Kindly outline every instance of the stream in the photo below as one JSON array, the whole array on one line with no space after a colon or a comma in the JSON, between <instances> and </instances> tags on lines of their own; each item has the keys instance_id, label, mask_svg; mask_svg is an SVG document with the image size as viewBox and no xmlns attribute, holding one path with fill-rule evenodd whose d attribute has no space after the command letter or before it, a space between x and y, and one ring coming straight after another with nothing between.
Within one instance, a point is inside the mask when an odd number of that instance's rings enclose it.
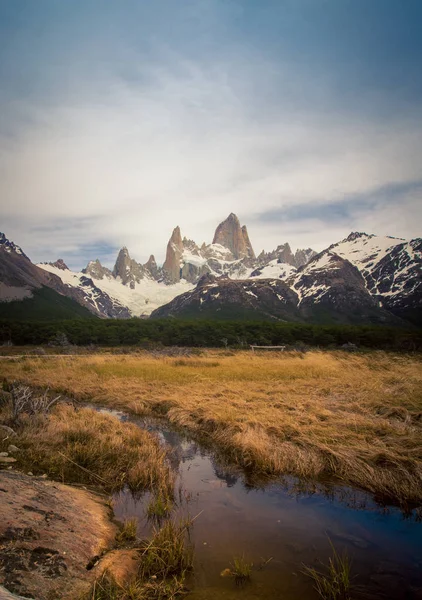
<instances>
[{"instance_id":1,"label":"stream","mask_svg":"<svg viewBox=\"0 0 422 600\"><path fill-rule=\"evenodd\" d=\"M417 513L406 517L398 508L377 505L369 494L349 488L327 484L304 487L295 478L281 479L277 482L253 483L249 474L223 464L214 453L161 421L130 417L122 412L100 409L123 420L130 420L140 427L156 432L160 440L171 449L171 460L178 473L175 496L185 498L183 512L186 516L186 503L191 517L199 514L192 527L191 536L195 549L194 572L189 584L188 600L240 599L281 600L316 600L319 596L313 588L313 581L302 572L305 565L321 568L332 554L330 540L339 553L346 552L352 560L353 585L351 599L422 600L422 523ZM114 496L116 518L121 520L136 517L138 521L138 533L142 538L150 535L152 526L144 514L149 494L137 499L127 490ZM222 570L229 568L234 556L240 555L254 564L250 582L241 587L236 586L233 577L221 577Z\"/></svg>"}]
</instances>

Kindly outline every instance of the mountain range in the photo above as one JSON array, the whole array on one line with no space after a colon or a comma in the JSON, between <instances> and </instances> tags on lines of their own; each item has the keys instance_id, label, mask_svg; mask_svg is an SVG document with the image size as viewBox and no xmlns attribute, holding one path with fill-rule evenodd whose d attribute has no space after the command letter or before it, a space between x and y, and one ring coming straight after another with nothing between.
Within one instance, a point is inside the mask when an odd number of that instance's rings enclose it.
<instances>
[{"instance_id":1,"label":"mountain range","mask_svg":"<svg viewBox=\"0 0 422 600\"><path fill-rule=\"evenodd\" d=\"M0 233L0 316L7 316L22 307L30 315L36 304L38 314L53 304L61 313L108 318L150 317L227 318L242 318L302 322L337 323L422 324L422 238L409 241L397 238L356 233L318 253L309 248L293 252L286 242L272 251L255 255L247 229L232 212L216 229L212 243L199 245L182 235L179 226L174 229L168 243L164 264L158 265L153 254L144 265L134 260L125 246L119 251L113 270L103 266L98 259L89 262L81 272L70 271L62 259L49 263L33 264L20 247Z\"/></svg>"}]
</instances>

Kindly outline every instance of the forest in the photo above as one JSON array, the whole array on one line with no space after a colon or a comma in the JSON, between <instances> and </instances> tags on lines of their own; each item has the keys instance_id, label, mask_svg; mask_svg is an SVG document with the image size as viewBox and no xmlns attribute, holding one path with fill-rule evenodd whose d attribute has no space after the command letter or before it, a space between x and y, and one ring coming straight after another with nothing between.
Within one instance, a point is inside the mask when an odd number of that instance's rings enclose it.
<instances>
[{"instance_id":1,"label":"forest","mask_svg":"<svg viewBox=\"0 0 422 600\"><path fill-rule=\"evenodd\" d=\"M334 325L329 326L280 322L250 321L237 321L181 320L172 318L152 320L134 318L127 320L78 319L49 322L0 321L0 344L6 345L97 346L136 346L147 349L162 346L247 348L250 344L267 345L284 345L298 349L308 346L313 347L335 348L345 345L354 345L359 348L410 351L422 350L422 331L414 328L404 329L394 327Z\"/></svg>"}]
</instances>

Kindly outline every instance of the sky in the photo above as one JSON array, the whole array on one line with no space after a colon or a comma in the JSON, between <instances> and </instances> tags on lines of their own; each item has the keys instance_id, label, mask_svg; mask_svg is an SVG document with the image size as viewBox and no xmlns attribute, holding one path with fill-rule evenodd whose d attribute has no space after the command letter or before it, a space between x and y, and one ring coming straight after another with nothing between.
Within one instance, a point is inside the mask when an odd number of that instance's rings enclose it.
<instances>
[{"instance_id":1,"label":"sky","mask_svg":"<svg viewBox=\"0 0 422 600\"><path fill-rule=\"evenodd\" d=\"M422 2L418 0L118 0L0 0L0 230L22 247L34 262L63 258L70 267L78 270L97 257L107 266L113 265L119 247L127 246L132 257L144 263L152 252L159 263L164 260L166 245L174 226L198 243L211 243L215 227L233 211L246 226L255 252L268 251L287 241L294 248L312 247L318 251L356 231L409 238L422 236Z\"/></svg>"}]
</instances>

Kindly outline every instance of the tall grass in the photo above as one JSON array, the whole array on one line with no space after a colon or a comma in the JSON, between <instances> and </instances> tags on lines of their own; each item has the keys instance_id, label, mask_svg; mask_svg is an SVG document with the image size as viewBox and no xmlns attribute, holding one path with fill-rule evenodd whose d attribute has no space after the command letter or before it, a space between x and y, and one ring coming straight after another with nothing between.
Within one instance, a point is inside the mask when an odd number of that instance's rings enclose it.
<instances>
[{"instance_id":1,"label":"tall grass","mask_svg":"<svg viewBox=\"0 0 422 600\"><path fill-rule=\"evenodd\" d=\"M167 417L171 422L219 445L231 461L251 467L257 472L272 474L287 473L308 478L331 477L400 502L420 502L422 495L420 483L422 475L422 362L420 356L407 356L377 352L351 355L340 352L279 353L262 356L241 352L228 356L225 352L209 351L194 360L152 357L146 353L134 356L79 357L29 360L30 372L23 372L21 363L3 364L4 376L39 385L48 385L58 393L65 392L111 406L129 409L139 414L155 414Z\"/></svg>"},{"instance_id":2,"label":"tall grass","mask_svg":"<svg viewBox=\"0 0 422 600\"><path fill-rule=\"evenodd\" d=\"M174 476L168 464L165 451L153 435L129 423L121 423L117 419L88 408L76 409L67 403L54 407L50 415L41 415L29 416L23 413L14 425L17 435L16 442L21 450L16 456L18 461L17 466L35 474L46 474L50 477L66 483L83 483L101 487L108 492L116 491L126 486L135 492L145 489L163 489L169 494L173 493ZM2 422L8 423L9 414L7 405L2 407L0 414Z\"/></svg>"}]
</instances>

